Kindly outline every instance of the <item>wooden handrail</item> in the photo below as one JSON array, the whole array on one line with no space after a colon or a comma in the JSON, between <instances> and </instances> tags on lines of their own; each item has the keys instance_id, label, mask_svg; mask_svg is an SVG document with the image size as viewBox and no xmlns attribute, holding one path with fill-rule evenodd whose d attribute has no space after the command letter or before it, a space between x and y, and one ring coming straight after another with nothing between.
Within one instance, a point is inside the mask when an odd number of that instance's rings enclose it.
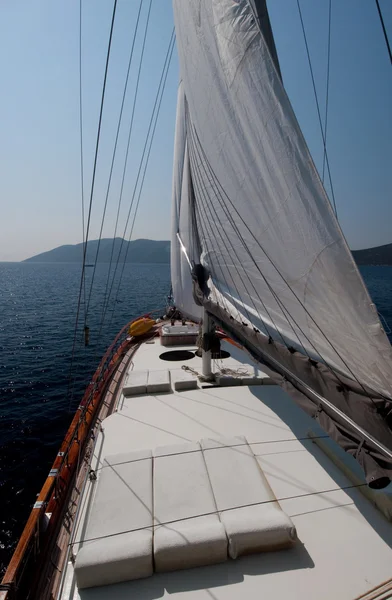
<instances>
[{"instance_id":1,"label":"wooden handrail","mask_svg":"<svg viewBox=\"0 0 392 600\"><path fill-rule=\"evenodd\" d=\"M37 498L2 581L3 590L0 589L0 600L12 600L17 594L19 588L23 587L23 576L28 574L28 564L32 564L37 558L37 554L43 554L52 534L56 529L64 508L80 454L83 450L106 388L121 358L133 342L128 338L122 340L133 320L121 329L104 355L85 393L65 436L51 470ZM46 530L42 532L42 520L46 513L48 525ZM38 533L38 553L33 547Z\"/></svg>"}]
</instances>

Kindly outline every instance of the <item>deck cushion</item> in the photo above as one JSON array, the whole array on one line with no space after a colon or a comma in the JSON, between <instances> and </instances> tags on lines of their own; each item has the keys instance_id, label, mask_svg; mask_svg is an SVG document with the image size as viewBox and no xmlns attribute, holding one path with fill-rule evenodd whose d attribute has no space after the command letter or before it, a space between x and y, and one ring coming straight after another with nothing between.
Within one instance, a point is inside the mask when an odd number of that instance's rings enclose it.
<instances>
[{"instance_id":1,"label":"deck cushion","mask_svg":"<svg viewBox=\"0 0 392 600\"><path fill-rule=\"evenodd\" d=\"M123 387L123 392L124 396L129 396L145 394L147 393L147 388L149 372L150 371L146 370L138 371L130 370L127 375L125 383Z\"/></svg>"},{"instance_id":2,"label":"deck cushion","mask_svg":"<svg viewBox=\"0 0 392 600\"><path fill-rule=\"evenodd\" d=\"M81 589L117 583L150 576L153 572L152 563L152 529L133 532L85 543L85 544L78 554L75 565L75 572L78 588Z\"/></svg>"},{"instance_id":3,"label":"deck cushion","mask_svg":"<svg viewBox=\"0 0 392 600\"><path fill-rule=\"evenodd\" d=\"M227 557L227 538L223 527L216 512L216 506L202 453L198 442L157 448L154 454L154 553L155 567L158 572L199 566L224 561Z\"/></svg>"},{"instance_id":4,"label":"deck cushion","mask_svg":"<svg viewBox=\"0 0 392 600\"><path fill-rule=\"evenodd\" d=\"M154 371L148 371L147 388L147 394L163 393L171 392L170 375L170 370L158 370Z\"/></svg>"},{"instance_id":5,"label":"deck cushion","mask_svg":"<svg viewBox=\"0 0 392 600\"><path fill-rule=\"evenodd\" d=\"M181 369L174 369L171 373L175 391L184 391L196 389L198 388L198 380L196 376L192 373Z\"/></svg>"},{"instance_id":6,"label":"deck cushion","mask_svg":"<svg viewBox=\"0 0 392 600\"><path fill-rule=\"evenodd\" d=\"M93 503L83 546L76 557L75 570L78 587L83 588L104 585L149 576L153 573L152 555L152 454L149 450L106 457L99 476L98 486Z\"/></svg>"},{"instance_id":7,"label":"deck cushion","mask_svg":"<svg viewBox=\"0 0 392 600\"><path fill-rule=\"evenodd\" d=\"M242 554L291 546L296 538L295 528L291 520L282 510L272 491L249 446L245 437L217 440L205 439L200 441L220 518L225 528L229 543L229 554L233 559Z\"/></svg>"}]
</instances>

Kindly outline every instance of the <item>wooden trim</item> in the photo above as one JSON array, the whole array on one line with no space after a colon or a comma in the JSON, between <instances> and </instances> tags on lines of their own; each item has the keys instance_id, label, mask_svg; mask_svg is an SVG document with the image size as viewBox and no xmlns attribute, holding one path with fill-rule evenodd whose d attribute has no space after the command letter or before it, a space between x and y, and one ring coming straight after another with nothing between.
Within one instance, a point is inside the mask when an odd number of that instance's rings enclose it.
<instances>
[{"instance_id":1,"label":"wooden trim","mask_svg":"<svg viewBox=\"0 0 392 600\"><path fill-rule=\"evenodd\" d=\"M392 579L389 579L369 590L363 594L355 598L355 600L386 600L392 597Z\"/></svg>"},{"instance_id":2,"label":"wooden trim","mask_svg":"<svg viewBox=\"0 0 392 600\"><path fill-rule=\"evenodd\" d=\"M133 320L121 329L104 355L86 391L67 432L51 470L37 498L42 505L32 510L7 569L1 584L11 589L0 591L0 600L11 600L17 596L18 589L26 585L26 580L29 576L29 568L34 563L38 564L38 556L43 560L51 538L59 526L59 522L64 510L79 458L89 437L90 431L96 415L104 397L107 386L120 361L128 349L137 342L127 338L121 342ZM43 520L45 513L48 524L47 528L43 531Z\"/></svg>"},{"instance_id":3,"label":"wooden trim","mask_svg":"<svg viewBox=\"0 0 392 600\"><path fill-rule=\"evenodd\" d=\"M58 531L51 537L47 555L36 588L36 597L40 600L52 600L57 597L62 581L63 572L66 567L66 563L73 527L79 516L78 509L83 497L84 489L95 442L88 440L84 451L84 455L78 471L75 475L68 498L61 517ZM136 344L131 347L124 356L121 363L116 369L106 391L92 429L96 431L102 421L112 413L117 404L118 396L121 392L121 383L126 374L126 370L132 357L140 345Z\"/></svg>"}]
</instances>

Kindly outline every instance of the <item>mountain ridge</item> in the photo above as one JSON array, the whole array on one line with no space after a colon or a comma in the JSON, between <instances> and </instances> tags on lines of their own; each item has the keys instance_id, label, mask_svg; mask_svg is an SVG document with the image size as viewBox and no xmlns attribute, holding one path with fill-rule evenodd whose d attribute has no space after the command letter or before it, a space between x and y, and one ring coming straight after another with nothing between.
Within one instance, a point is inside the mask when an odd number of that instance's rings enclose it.
<instances>
[{"instance_id":1,"label":"mountain ridge","mask_svg":"<svg viewBox=\"0 0 392 600\"><path fill-rule=\"evenodd\" d=\"M158 263L166 264L170 262L170 241L150 240L142 238L137 240L127 241L120 238L104 238L100 240L91 240L87 242L86 261L87 264L96 263L106 263L110 262L113 250L113 262L141 263L149 264ZM83 259L83 243L77 244L68 244L60 246L48 251L40 253L26 259L21 262L39 262L46 263L77 262L81 263ZM99 252L97 257L98 243L99 245Z\"/></svg>"},{"instance_id":2,"label":"mountain ridge","mask_svg":"<svg viewBox=\"0 0 392 600\"><path fill-rule=\"evenodd\" d=\"M113 261L117 261L121 246L121 256L119 262L127 262L151 264L156 263L168 264L170 260L170 241L151 240L143 238L130 241L122 240L122 238L114 238ZM21 262L82 262L83 254L83 243L77 244L67 244L33 256ZM358 265L392 265L392 243L375 247L352 251L353 257ZM110 262L113 242L113 237L101 239L97 262ZM96 263L98 240L90 240L87 245L86 263Z\"/></svg>"},{"instance_id":3,"label":"mountain ridge","mask_svg":"<svg viewBox=\"0 0 392 600\"><path fill-rule=\"evenodd\" d=\"M355 260L358 265L392 265L392 243L383 245L370 248L352 251L353 256Z\"/></svg>"}]
</instances>

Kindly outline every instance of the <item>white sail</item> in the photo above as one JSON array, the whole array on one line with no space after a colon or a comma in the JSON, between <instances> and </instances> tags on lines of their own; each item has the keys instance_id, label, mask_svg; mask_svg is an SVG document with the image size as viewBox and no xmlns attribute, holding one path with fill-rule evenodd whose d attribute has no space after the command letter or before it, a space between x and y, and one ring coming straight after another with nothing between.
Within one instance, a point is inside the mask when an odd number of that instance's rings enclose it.
<instances>
[{"instance_id":1,"label":"white sail","mask_svg":"<svg viewBox=\"0 0 392 600\"><path fill-rule=\"evenodd\" d=\"M185 97L182 83L179 84L177 110L174 155L172 216L171 261L171 275L173 295L176 306L187 316L198 321L201 315L201 308L194 303L192 292L192 281L190 264L192 248L190 230L190 188L189 159L186 135L185 116Z\"/></svg>"},{"instance_id":2,"label":"white sail","mask_svg":"<svg viewBox=\"0 0 392 600\"><path fill-rule=\"evenodd\" d=\"M201 0L190 2L174 0L174 11L181 76L187 105L185 124L189 152L198 236L202 251L200 259L210 274L209 286L213 296L238 321L247 322L273 338L282 341L319 360L378 392L391 398L392 350L333 212L251 6L248 0ZM180 236L189 236L189 228L182 231L180 225ZM178 279L184 293L188 282ZM185 200L181 191L181 212Z\"/></svg>"}]
</instances>

